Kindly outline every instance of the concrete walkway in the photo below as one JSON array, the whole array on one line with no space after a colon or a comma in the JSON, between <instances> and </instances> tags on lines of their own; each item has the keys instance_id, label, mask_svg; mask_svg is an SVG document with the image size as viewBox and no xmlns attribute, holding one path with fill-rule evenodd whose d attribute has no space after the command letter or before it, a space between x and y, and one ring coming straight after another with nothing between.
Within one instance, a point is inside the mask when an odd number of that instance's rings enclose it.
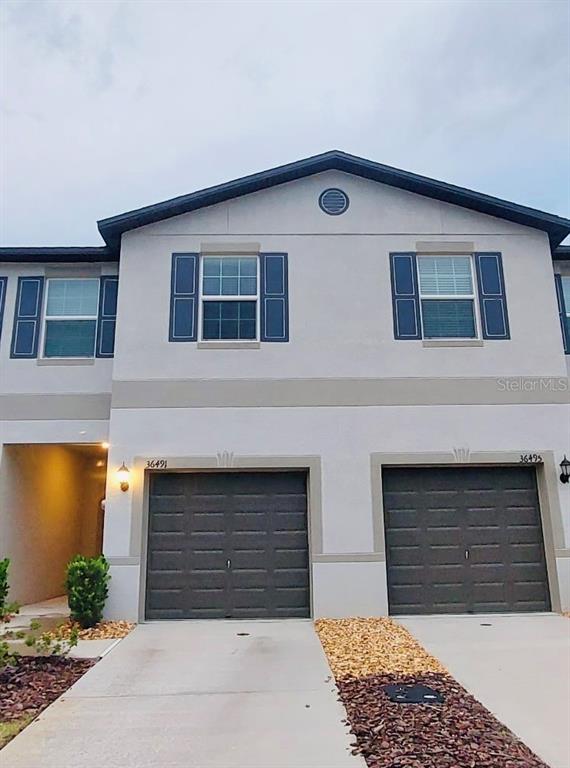
<instances>
[{"instance_id":1,"label":"concrete walkway","mask_svg":"<svg viewBox=\"0 0 570 768\"><path fill-rule=\"evenodd\" d=\"M453 676L462 684L552 768L570 768L570 620L554 614L537 615L421 617L400 620L429 651L439 658Z\"/></svg>"},{"instance_id":2,"label":"concrete walkway","mask_svg":"<svg viewBox=\"0 0 570 768\"><path fill-rule=\"evenodd\" d=\"M311 621L241 622L226 621L166 622L142 625L118 645L65 695L9 744L1 753L1 768L157 768L365 768L363 759L350 754L348 730L341 723L346 714L337 699L326 661Z\"/></svg>"}]
</instances>

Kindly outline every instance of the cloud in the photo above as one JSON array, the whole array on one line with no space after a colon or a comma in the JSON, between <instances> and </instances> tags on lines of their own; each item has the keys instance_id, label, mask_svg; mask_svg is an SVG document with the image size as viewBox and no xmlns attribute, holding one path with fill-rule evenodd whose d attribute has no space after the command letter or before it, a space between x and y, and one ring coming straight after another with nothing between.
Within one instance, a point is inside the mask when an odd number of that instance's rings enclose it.
<instances>
[{"instance_id":1,"label":"cloud","mask_svg":"<svg viewBox=\"0 0 570 768\"><path fill-rule=\"evenodd\" d=\"M564 215L569 215L569 8L565 2L316 2L312 3L278 2L5 2L3 12L5 46L2 61L2 205L0 237L7 244L97 244L95 220L334 147Z\"/></svg>"}]
</instances>

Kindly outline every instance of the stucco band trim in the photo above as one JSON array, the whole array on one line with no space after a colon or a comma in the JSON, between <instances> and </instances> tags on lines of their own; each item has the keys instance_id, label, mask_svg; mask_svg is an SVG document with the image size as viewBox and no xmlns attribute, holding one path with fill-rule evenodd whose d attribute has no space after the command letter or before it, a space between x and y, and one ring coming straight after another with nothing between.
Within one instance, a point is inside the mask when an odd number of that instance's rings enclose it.
<instances>
[{"instance_id":1,"label":"stucco band trim","mask_svg":"<svg viewBox=\"0 0 570 768\"><path fill-rule=\"evenodd\" d=\"M119 409L156 408L237 407L295 407L370 406L557 404L570 403L569 379L565 376L555 377L416 378L354 379L350 378L264 379L181 379L117 380L113 382L112 407Z\"/></svg>"},{"instance_id":2,"label":"stucco band trim","mask_svg":"<svg viewBox=\"0 0 570 768\"><path fill-rule=\"evenodd\" d=\"M111 400L111 395L106 393L98 394L0 394L0 420L10 421L41 420L108 420L110 416Z\"/></svg>"}]
</instances>

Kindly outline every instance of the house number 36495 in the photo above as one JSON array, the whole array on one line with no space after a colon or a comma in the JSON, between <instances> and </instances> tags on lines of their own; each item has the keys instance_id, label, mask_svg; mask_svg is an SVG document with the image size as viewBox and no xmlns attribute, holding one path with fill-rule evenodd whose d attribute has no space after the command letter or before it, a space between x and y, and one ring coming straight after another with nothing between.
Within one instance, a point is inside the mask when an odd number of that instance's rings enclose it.
<instances>
[{"instance_id":1,"label":"house number 36495","mask_svg":"<svg viewBox=\"0 0 570 768\"><path fill-rule=\"evenodd\" d=\"M145 466L149 469L167 469L168 464L166 459L148 459Z\"/></svg>"},{"instance_id":2,"label":"house number 36495","mask_svg":"<svg viewBox=\"0 0 570 768\"><path fill-rule=\"evenodd\" d=\"M520 463L529 464L543 463L542 455L536 454L528 453L530 454L520 454Z\"/></svg>"}]
</instances>

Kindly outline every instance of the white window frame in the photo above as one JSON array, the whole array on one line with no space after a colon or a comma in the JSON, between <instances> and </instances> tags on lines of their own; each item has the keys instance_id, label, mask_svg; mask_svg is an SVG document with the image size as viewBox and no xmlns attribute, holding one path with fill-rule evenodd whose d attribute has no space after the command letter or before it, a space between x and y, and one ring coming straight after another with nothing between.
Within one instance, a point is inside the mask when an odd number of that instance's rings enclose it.
<instances>
[{"instance_id":1,"label":"white window frame","mask_svg":"<svg viewBox=\"0 0 570 768\"><path fill-rule=\"evenodd\" d=\"M198 320L198 341L210 344L242 344L250 342L259 342L260 338L260 259L258 254L246 253L234 253L220 254L213 253L209 254L201 254L199 261L199 297ZM203 339L203 303L209 301L255 301L256 305L256 329L255 338L249 339ZM203 277L204 263L207 258L224 259L235 259L256 258L256 293L248 295L203 295Z\"/></svg>"},{"instance_id":2,"label":"white window frame","mask_svg":"<svg viewBox=\"0 0 570 768\"><path fill-rule=\"evenodd\" d=\"M560 288L564 302L565 314L566 318L570 318L570 302L566 302L566 295L564 291L564 284L566 283L570 286L570 275L560 274ZM570 298L570 291L569 296Z\"/></svg>"},{"instance_id":3,"label":"white window frame","mask_svg":"<svg viewBox=\"0 0 570 768\"><path fill-rule=\"evenodd\" d=\"M466 340L478 340L482 339L481 330L480 311L477 280L473 255L464 253L426 253L417 255L417 280L418 286L419 308L422 326L422 335L425 340L457 341ZM426 336L423 321L423 311L422 300L473 300L474 314L475 336L462 336L445 337L441 336ZM419 265L419 261L424 258L468 258L471 272L472 294L423 294L422 292Z\"/></svg>"},{"instance_id":4,"label":"white window frame","mask_svg":"<svg viewBox=\"0 0 570 768\"><path fill-rule=\"evenodd\" d=\"M99 286L99 277L54 277L52 278L46 278L43 301L41 329L39 350L41 359L50 360L87 360L94 359L96 355L97 343L97 328L99 312L99 302L100 300L99 287L97 293L97 306L95 315L66 315L48 316L47 312L49 291L50 284L54 282L69 282L75 280L88 280L96 282ZM45 356L45 347L47 324L48 320L95 320L95 337L93 349L93 353L88 356Z\"/></svg>"}]
</instances>

